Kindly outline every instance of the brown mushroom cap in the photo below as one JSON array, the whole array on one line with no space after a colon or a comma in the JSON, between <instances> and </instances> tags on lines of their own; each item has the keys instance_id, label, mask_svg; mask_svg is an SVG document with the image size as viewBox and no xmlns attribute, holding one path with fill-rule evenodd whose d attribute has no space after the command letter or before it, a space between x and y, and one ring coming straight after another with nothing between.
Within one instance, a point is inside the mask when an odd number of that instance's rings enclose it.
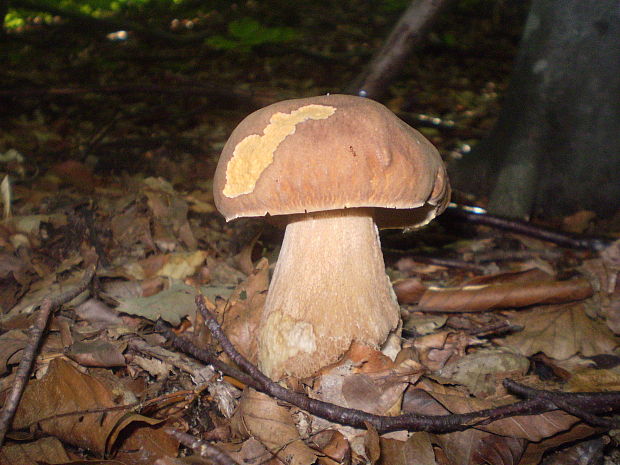
<instances>
[{"instance_id":1,"label":"brown mushroom cap","mask_svg":"<svg viewBox=\"0 0 620 465\"><path fill-rule=\"evenodd\" d=\"M419 132L408 126L383 105L369 99L345 95L327 95L279 102L258 110L244 119L232 133L222 152L214 178L215 205L228 221L240 217L284 215L359 207L376 207L375 220L380 227L421 226L443 211L449 199L450 190L444 165L438 152Z\"/></svg>"}]
</instances>

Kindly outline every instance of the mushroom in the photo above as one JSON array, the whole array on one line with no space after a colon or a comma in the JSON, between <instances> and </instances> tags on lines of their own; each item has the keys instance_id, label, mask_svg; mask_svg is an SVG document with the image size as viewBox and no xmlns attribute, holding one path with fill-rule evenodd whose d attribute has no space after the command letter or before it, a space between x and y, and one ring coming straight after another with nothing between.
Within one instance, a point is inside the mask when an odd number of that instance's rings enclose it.
<instances>
[{"instance_id":1,"label":"mushroom","mask_svg":"<svg viewBox=\"0 0 620 465\"><path fill-rule=\"evenodd\" d=\"M379 348L399 323L399 308L385 270L377 227L422 226L443 211L449 199L450 190L444 165L436 148L418 132L407 125L384 106L369 99L345 95L326 95L279 102L258 110L244 119L232 133L223 149L214 178L214 203L227 220L243 217L268 216L286 223L285 234L258 329L258 365L271 379L278 380L286 376L307 377L342 357L353 341Z\"/></svg>"}]
</instances>

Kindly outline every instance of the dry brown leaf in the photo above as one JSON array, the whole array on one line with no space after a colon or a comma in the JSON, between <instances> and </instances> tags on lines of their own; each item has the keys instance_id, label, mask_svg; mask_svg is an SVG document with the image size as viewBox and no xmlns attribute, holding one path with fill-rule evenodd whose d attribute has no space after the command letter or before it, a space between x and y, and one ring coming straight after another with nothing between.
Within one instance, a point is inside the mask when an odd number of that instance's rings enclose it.
<instances>
[{"instance_id":1,"label":"dry brown leaf","mask_svg":"<svg viewBox=\"0 0 620 465\"><path fill-rule=\"evenodd\" d=\"M524 327L523 331L513 334L495 341L499 344L508 346L526 356L541 352L552 358L560 360L566 359L578 353L584 356L611 353L614 348L618 346L619 341L608 328L598 322L591 319L586 315L585 307L582 302L537 309L526 312L516 312L510 316L511 323Z\"/></svg>"},{"instance_id":2,"label":"dry brown leaf","mask_svg":"<svg viewBox=\"0 0 620 465\"><path fill-rule=\"evenodd\" d=\"M507 460L511 457L518 459L519 455L512 452L514 449L523 450L527 442L524 438L512 437L511 430L507 430L499 436L486 430L470 429L465 431L439 435L431 435L431 441L441 446L442 450L448 458L450 465L478 465L485 462L480 458L492 454L507 458L506 464L513 464L517 462ZM421 385L429 391L417 388L408 390L403 401L403 412L436 415L443 415L451 413L451 408L444 405L434 397L441 396L441 401L445 401L447 397L454 397L465 406L467 402L467 394L432 383L426 381ZM471 407L468 411L472 411L476 407ZM497 421L488 426L497 425ZM530 425L524 425L527 429ZM503 462L496 462L500 465Z\"/></svg>"},{"instance_id":3,"label":"dry brown leaf","mask_svg":"<svg viewBox=\"0 0 620 465\"><path fill-rule=\"evenodd\" d=\"M68 362L58 357L51 361L47 374L42 379L30 381L25 391L13 422L13 428L20 429L38 423L41 430L70 444L84 448L94 453L101 454L105 453L111 445L110 436L124 417L125 425L132 421L145 421L143 416L135 415L127 416L127 409L109 410L109 411L60 416L64 413L119 407L117 400L123 397L97 378L79 372Z\"/></svg>"},{"instance_id":4,"label":"dry brown leaf","mask_svg":"<svg viewBox=\"0 0 620 465\"><path fill-rule=\"evenodd\" d=\"M481 344L481 341L463 332L447 331L441 331L417 338L413 342L413 347L417 350L419 359L422 364L431 371L438 371L447 363L457 360L463 356L469 346Z\"/></svg>"},{"instance_id":5,"label":"dry brown leaf","mask_svg":"<svg viewBox=\"0 0 620 465\"><path fill-rule=\"evenodd\" d=\"M527 444L527 440L506 436L498 435L474 429L442 435L435 435L433 440L442 447L443 451L450 460L451 465L477 465L489 463L495 465L516 465Z\"/></svg>"},{"instance_id":6,"label":"dry brown leaf","mask_svg":"<svg viewBox=\"0 0 620 465\"><path fill-rule=\"evenodd\" d=\"M419 278L413 277L395 281L393 284L394 291L397 297L398 302L402 304L417 304L427 288Z\"/></svg>"},{"instance_id":7,"label":"dry brown leaf","mask_svg":"<svg viewBox=\"0 0 620 465\"><path fill-rule=\"evenodd\" d=\"M588 210L579 210L571 215L563 218L562 223L562 229L565 231L576 234L583 234L587 229L594 218L596 218L596 213L592 211Z\"/></svg>"},{"instance_id":8,"label":"dry brown leaf","mask_svg":"<svg viewBox=\"0 0 620 465\"><path fill-rule=\"evenodd\" d=\"M600 301L599 313L605 317L605 321L608 327L616 334L620 334L620 280L618 280L618 275L620 271L620 241L616 241L600 253L602 257L585 261L581 267L581 271L592 279L597 288Z\"/></svg>"},{"instance_id":9,"label":"dry brown leaf","mask_svg":"<svg viewBox=\"0 0 620 465\"><path fill-rule=\"evenodd\" d=\"M292 415L288 409L279 405L277 401L266 395L250 389L246 389L243 394L237 410L232 420L232 427L241 434L245 436L251 436L257 439L284 463L292 465L310 465L316 461L317 454L303 442L296 428Z\"/></svg>"},{"instance_id":10,"label":"dry brown leaf","mask_svg":"<svg viewBox=\"0 0 620 465\"><path fill-rule=\"evenodd\" d=\"M70 459L65 450L62 444L57 438L49 437L32 442L24 443L6 444L0 448L0 465L36 465L45 462L52 464L63 463L67 463Z\"/></svg>"},{"instance_id":11,"label":"dry brown leaf","mask_svg":"<svg viewBox=\"0 0 620 465\"><path fill-rule=\"evenodd\" d=\"M187 218L187 214L189 209L186 201L180 197L168 183L160 178L149 178L144 181L150 187L143 191L147 198L147 203L153 214L153 220L154 240L160 250L165 251L171 251L176 249L178 239L182 242L191 250L196 248L197 242L191 231Z\"/></svg>"},{"instance_id":12,"label":"dry brown leaf","mask_svg":"<svg viewBox=\"0 0 620 465\"><path fill-rule=\"evenodd\" d=\"M65 353L66 356L83 366L92 367L114 367L125 366L126 362L122 353L126 347L126 343L113 342L102 340L96 340L94 341L79 341L71 345Z\"/></svg>"},{"instance_id":13,"label":"dry brown leaf","mask_svg":"<svg viewBox=\"0 0 620 465\"><path fill-rule=\"evenodd\" d=\"M174 437L164 431L164 425L152 426L162 422L150 419L147 421L136 422L135 419L128 419L127 422L119 424L116 430L121 434L117 439L113 434L114 444L114 459L124 464L125 463L133 465L151 465L158 459L177 455L178 451L179 443ZM126 428L130 423L133 423L132 427Z\"/></svg>"},{"instance_id":14,"label":"dry brown leaf","mask_svg":"<svg viewBox=\"0 0 620 465\"><path fill-rule=\"evenodd\" d=\"M8 364L17 364L21 359L21 352L27 343L28 341L28 335L20 330L10 330L0 336L0 374L5 374L8 370Z\"/></svg>"},{"instance_id":15,"label":"dry brown leaf","mask_svg":"<svg viewBox=\"0 0 620 465\"><path fill-rule=\"evenodd\" d=\"M593 291L589 281L583 278L564 281L543 281L523 283L505 283L465 286L459 288L429 289L424 293L416 309L422 311L459 312L471 312L502 308L520 307L538 304L560 303L584 299L592 295Z\"/></svg>"},{"instance_id":16,"label":"dry brown leaf","mask_svg":"<svg viewBox=\"0 0 620 465\"><path fill-rule=\"evenodd\" d=\"M571 373L566 390L572 392L620 391L620 374L616 370L588 368L581 368Z\"/></svg>"},{"instance_id":17,"label":"dry brown leaf","mask_svg":"<svg viewBox=\"0 0 620 465\"><path fill-rule=\"evenodd\" d=\"M138 246L149 251L155 251L156 247L151 235L150 220L141 212L139 212L137 206L132 206L123 213L117 214L111 219L110 224L113 239L116 244L126 249L131 249Z\"/></svg>"},{"instance_id":18,"label":"dry brown leaf","mask_svg":"<svg viewBox=\"0 0 620 465\"><path fill-rule=\"evenodd\" d=\"M318 463L321 465L328 465L351 464L351 448L349 442L342 433L336 430L329 430L318 434L313 437L315 443L324 435L329 436L329 439L325 445L321 447L321 451L324 456L319 456Z\"/></svg>"},{"instance_id":19,"label":"dry brown leaf","mask_svg":"<svg viewBox=\"0 0 620 465\"><path fill-rule=\"evenodd\" d=\"M253 262L252 257L253 251L261 233L254 236L242 249L238 254L233 257L234 262L242 272L248 275L252 274L255 268Z\"/></svg>"},{"instance_id":20,"label":"dry brown leaf","mask_svg":"<svg viewBox=\"0 0 620 465\"><path fill-rule=\"evenodd\" d=\"M466 386L470 392L477 396L494 394L502 378L525 375L530 365L529 360L525 357L500 348L489 348L472 352L444 366L438 373L441 379Z\"/></svg>"},{"instance_id":21,"label":"dry brown leaf","mask_svg":"<svg viewBox=\"0 0 620 465\"><path fill-rule=\"evenodd\" d=\"M240 284L229 299L229 304L224 310L222 327L236 349L254 363L257 358L258 345L256 336L269 285L269 265L267 259L263 258L257 264L254 270L245 281Z\"/></svg>"},{"instance_id":22,"label":"dry brown leaf","mask_svg":"<svg viewBox=\"0 0 620 465\"><path fill-rule=\"evenodd\" d=\"M364 448L366 457L369 463L373 465L377 463L381 455L381 450L380 439L378 434L375 428L370 424L366 422L366 427L367 431L364 437Z\"/></svg>"},{"instance_id":23,"label":"dry brown leaf","mask_svg":"<svg viewBox=\"0 0 620 465\"><path fill-rule=\"evenodd\" d=\"M465 393L458 390L427 381L417 384L426 394L415 392L421 389L407 390L403 404L403 413L435 414L460 413L468 413L473 411L502 406L515 401L515 397L507 396L488 398L483 400L474 398ZM527 415L505 418L477 428L487 432L535 442L569 429L579 419L560 411L552 411L536 415Z\"/></svg>"},{"instance_id":24,"label":"dry brown leaf","mask_svg":"<svg viewBox=\"0 0 620 465\"><path fill-rule=\"evenodd\" d=\"M429 434L425 432L416 432L406 441L400 441L392 439L381 438L381 455L379 463L382 465L435 465L437 464L430 439Z\"/></svg>"},{"instance_id":25,"label":"dry brown leaf","mask_svg":"<svg viewBox=\"0 0 620 465\"><path fill-rule=\"evenodd\" d=\"M239 464L250 465L265 465L274 456L271 452L265 448L263 444L255 438L251 437L242 443L241 445L234 443L227 442L223 443L215 443L214 445L224 451L234 460Z\"/></svg>"},{"instance_id":26,"label":"dry brown leaf","mask_svg":"<svg viewBox=\"0 0 620 465\"><path fill-rule=\"evenodd\" d=\"M597 432L597 430L588 425L581 423L577 423L569 430L552 437L546 439L538 443L534 442L529 444L517 465L538 465L546 452L565 444L572 443L584 438L591 436Z\"/></svg>"},{"instance_id":27,"label":"dry brown leaf","mask_svg":"<svg viewBox=\"0 0 620 465\"><path fill-rule=\"evenodd\" d=\"M405 360L397 366L379 351L359 344L354 344L339 363L322 371L309 395L318 399L345 407L359 409L379 415L384 415L400 405L400 401L403 391L409 383L415 382L424 371L423 367L418 363L412 360Z\"/></svg>"},{"instance_id":28,"label":"dry brown leaf","mask_svg":"<svg viewBox=\"0 0 620 465\"><path fill-rule=\"evenodd\" d=\"M76 160L66 160L53 165L49 170L48 175L51 174L57 177L63 182L69 184L82 192L92 192L97 184L97 182L93 174L93 170L83 163Z\"/></svg>"}]
</instances>

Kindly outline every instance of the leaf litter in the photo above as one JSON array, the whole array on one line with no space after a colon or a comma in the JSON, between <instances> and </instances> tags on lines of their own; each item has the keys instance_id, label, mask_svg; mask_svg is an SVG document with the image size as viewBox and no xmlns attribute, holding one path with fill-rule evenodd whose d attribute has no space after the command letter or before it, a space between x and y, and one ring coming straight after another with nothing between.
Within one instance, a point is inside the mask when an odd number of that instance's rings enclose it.
<instances>
[{"instance_id":1,"label":"leaf litter","mask_svg":"<svg viewBox=\"0 0 620 465\"><path fill-rule=\"evenodd\" d=\"M84 262L82 243L94 246L101 260L92 286L54 312L4 448L0 452L0 464L85 461L130 464L181 463L177 456L192 453L164 430L169 426L210 441L239 463L354 464L539 464L544 454L591 437L614 438L568 413L556 411L507 418L459 432L440 434L401 431L379 434L370 424L365 430L330 423L252 389L233 376L226 376L169 346L152 328L159 317L202 348L217 348L194 304L195 293L202 292L238 350L255 361L257 327L268 286L278 232L267 225L261 236L249 222L225 224L214 208L210 182L212 160L173 153L163 145L132 158L149 175L103 175L85 161L63 160L53 163L27 158L12 173L32 173L40 163L42 175L12 185L11 216L0 225L0 361L0 390L3 399L16 380L16 370L41 301L73 286L82 277ZM506 405L520 399L506 391L502 380L507 377L535 388L573 392L618 390L620 317L620 241L598 254L570 251L519 235L500 235L478 227L471 238L456 237L437 226L417 236L406 236L407 247L394 246L386 234L386 259L403 315L403 345L395 360L369 348L352 347L343 359L311 380L291 380L290 387L313 398L389 416L410 412L438 414L460 413ZM58 127L71 122L48 123L39 112L16 122L14 137L32 141L29 153L70 150ZM441 90L418 87L426 80L416 77L414 86L417 106L443 105L463 118L479 118L483 127L491 124L487 107L467 108L478 96L454 93L437 103ZM206 138L209 155L218 151L238 115L222 117L211 115L191 135ZM598 219L589 211L562 220L565 231L589 232ZM427 129L434 142L446 147L455 142ZM425 260L410 250L418 240L425 244ZM121 131L138 134L142 129L129 120ZM427 262L428 255L453 259L452 264ZM450 239L441 244L426 239L437 232ZM262 97L267 104L280 96L270 88ZM389 106L399 108L407 96L395 95ZM210 463L194 454L194 463ZM84 136L70 126L72 137ZM395 249L399 259L388 257Z\"/></svg>"}]
</instances>

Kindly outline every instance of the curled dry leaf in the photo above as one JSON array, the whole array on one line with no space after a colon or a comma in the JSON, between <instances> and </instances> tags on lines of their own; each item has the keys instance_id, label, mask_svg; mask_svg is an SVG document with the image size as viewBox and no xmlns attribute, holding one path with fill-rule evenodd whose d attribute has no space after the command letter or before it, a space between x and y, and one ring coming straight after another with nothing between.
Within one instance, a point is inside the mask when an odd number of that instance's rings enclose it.
<instances>
[{"instance_id":1,"label":"curled dry leaf","mask_svg":"<svg viewBox=\"0 0 620 465\"><path fill-rule=\"evenodd\" d=\"M584 299L592 295L593 291L589 281L584 278L578 278L565 281L543 281L523 283L501 283L465 286L459 288L429 289L424 293L416 309L423 311L458 312L471 312L502 308L520 307L538 304L560 303Z\"/></svg>"},{"instance_id":2,"label":"curled dry leaf","mask_svg":"<svg viewBox=\"0 0 620 465\"><path fill-rule=\"evenodd\" d=\"M257 263L256 267L246 280L240 284L229 299L229 303L224 310L222 328L237 350L252 361L256 361L258 348L256 333L261 318L269 284L269 265L267 259L263 258Z\"/></svg>"},{"instance_id":3,"label":"curled dry leaf","mask_svg":"<svg viewBox=\"0 0 620 465\"><path fill-rule=\"evenodd\" d=\"M47 374L42 379L33 381L28 384L18 408L13 423L15 429L25 428L36 423L43 432L55 436L65 442L88 450L97 454L103 454L109 451L112 444L113 435L119 435L119 425L121 421L126 425L135 421L144 422L149 420L139 415L127 415L127 408L122 408L117 401L121 397L118 392L97 378L79 372L68 362L60 358L51 361ZM84 413L62 416L64 413L91 411L94 413ZM96 411L96 410L115 408L107 411Z\"/></svg>"},{"instance_id":4,"label":"curled dry leaf","mask_svg":"<svg viewBox=\"0 0 620 465\"><path fill-rule=\"evenodd\" d=\"M510 317L511 323L523 327L522 331L497 340L497 343L511 348L526 356L541 352L554 359L564 360L578 353L584 356L591 356L610 353L618 346L620 341L613 335L609 329L600 323L589 318L586 313L584 303L574 303L515 313Z\"/></svg>"},{"instance_id":5,"label":"curled dry leaf","mask_svg":"<svg viewBox=\"0 0 620 465\"><path fill-rule=\"evenodd\" d=\"M28 341L28 336L22 330L10 330L0 336L0 374L5 374L8 370L8 365L18 363L21 359L21 352L27 343Z\"/></svg>"},{"instance_id":6,"label":"curled dry leaf","mask_svg":"<svg viewBox=\"0 0 620 465\"><path fill-rule=\"evenodd\" d=\"M243 394L237 411L232 420L232 428L243 436L252 436L258 440L284 463L292 465L309 465L315 462L317 458L317 454L303 442L297 430L290 411L286 408L278 404L276 400L264 394L248 388Z\"/></svg>"}]
</instances>

